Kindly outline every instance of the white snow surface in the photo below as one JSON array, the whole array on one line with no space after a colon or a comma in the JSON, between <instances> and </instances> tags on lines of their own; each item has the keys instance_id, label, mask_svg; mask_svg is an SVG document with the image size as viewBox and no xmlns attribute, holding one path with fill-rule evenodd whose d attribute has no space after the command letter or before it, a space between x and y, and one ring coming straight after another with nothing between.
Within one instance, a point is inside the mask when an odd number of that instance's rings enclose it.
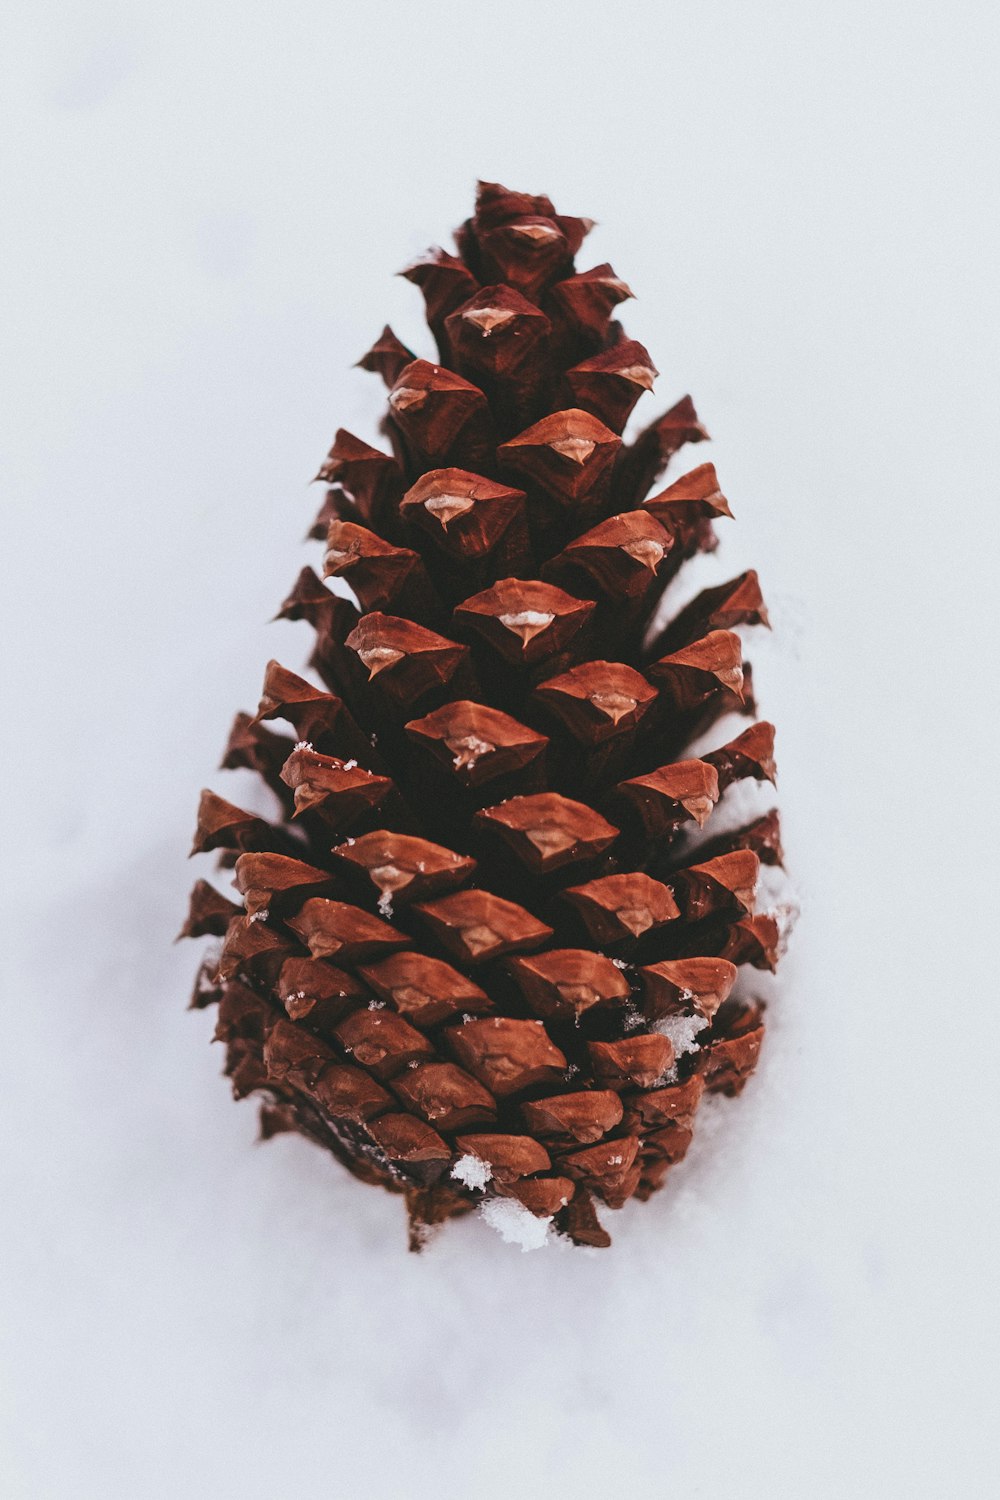
<instances>
[{"instance_id":1,"label":"white snow surface","mask_svg":"<svg viewBox=\"0 0 1000 1500\"><path fill-rule=\"evenodd\" d=\"M338 1500L552 1500L616 1493L711 1500L977 1500L994 1492L998 1395L996 961L998 697L991 658L998 565L998 222L991 198L1000 18L984 3L673 6L642 0L614 14L592 0L457 6L46 1L9 7L0 54L3 314L0 473L4 561L3 1036L0 1486L5 1500L267 1500L308 1494ZM209 1012L186 1012L200 945L173 945L192 880L212 862L184 860L202 785L265 814L274 806L248 773L215 771L235 711L255 711L268 658L302 671L312 636L306 624L268 623L303 565L322 566L323 545L301 543L323 495L309 484L339 424L380 444L381 382L352 366L388 321L407 346L434 359L417 289L393 274L468 215L476 175L553 196L560 211L598 219L578 264L611 263L638 295L617 314L663 372L635 411L637 427L690 390L715 441L680 454L671 475L712 459L737 517L671 599L757 566L775 627L749 642L762 713L775 721L784 836L801 912L778 985L750 971L738 983L770 1000L762 1065L740 1101L708 1100L690 1154L652 1201L602 1213L613 1249L524 1255L472 1213L408 1255L402 1201L360 1185L318 1149L285 1134L257 1147L254 1106L231 1101ZM746 725L731 719L707 738L717 744Z\"/></svg>"}]
</instances>

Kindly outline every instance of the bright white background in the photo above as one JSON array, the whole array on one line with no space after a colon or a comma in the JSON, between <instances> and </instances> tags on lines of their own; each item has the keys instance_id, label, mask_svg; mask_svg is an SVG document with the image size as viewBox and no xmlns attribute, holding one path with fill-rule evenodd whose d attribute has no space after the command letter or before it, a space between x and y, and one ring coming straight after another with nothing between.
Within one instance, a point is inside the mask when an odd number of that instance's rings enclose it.
<instances>
[{"instance_id":1,"label":"bright white background","mask_svg":"<svg viewBox=\"0 0 1000 1500\"><path fill-rule=\"evenodd\" d=\"M996 654L998 454L997 9L981 3L368 3L20 3L7 6L2 51L4 670L3 1130L4 1500L451 1500L624 1494L754 1500L994 1495L997 1385ZM659 1200L612 1217L612 1252L519 1254L475 1220L448 1229L423 1258L406 1256L399 1202L356 1185L318 1151L286 1137L257 1149L253 1108L230 1103L208 1017L184 1012L195 949L171 947L192 873L184 860L198 789L212 773L234 709L254 706L266 657L303 662L303 627L265 624L309 551L299 541L319 497L305 486L339 422L372 433L379 387L350 366L389 317L403 339L419 339L419 294L391 273L466 215L477 175L499 178L599 220L583 265L609 257L639 295L625 319L660 365L659 404L693 391L734 509L715 577L757 564L778 629L758 658L763 707L777 721L786 834L803 911L759 1075L740 1102L714 1110L696 1150Z\"/></svg>"}]
</instances>

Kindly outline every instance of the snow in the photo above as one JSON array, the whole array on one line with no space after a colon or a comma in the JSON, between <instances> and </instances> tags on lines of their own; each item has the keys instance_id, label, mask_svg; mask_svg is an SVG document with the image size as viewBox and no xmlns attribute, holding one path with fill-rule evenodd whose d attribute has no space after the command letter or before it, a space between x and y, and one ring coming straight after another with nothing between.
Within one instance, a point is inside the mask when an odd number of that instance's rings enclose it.
<instances>
[{"instance_id":1,"label":"snow","mask_svg":"<svg viewBox=\"0 0 1000 1500\"><path fill-rule=\"evenodd\" d=\"M1000 886L994 669L997 556L997 217L992 205L997 13L975 5L621 6L613 24L594 1L490 7L99 3L7 6L0 62L4 317L0 452L4 567L3 1036L0 1488L5 1500L386 1500L536 1500L622 1492L703 1500L980 1500L995 1490L998 1388L995 892ZM638 294L616 314L663 372L636 409L635 428L690 389L714 440L679 454L667 478L711 458L734 510L694 587L758 567L775 630L747 632L763 714L775 721L784 837L802 912L779 980L747 970L739 986L770 1001L760 1070L740 1100L706 1100L690 1154L651 1202L602 1213L613 1249L523 1255L473 1212L408 1255L401 1198L362 1186L318 1149L284 1134L258 1147L255 1107L232 1102L210 1011L186 1011L201 944L173 942L193 879L214 866L185 858L200 787L270 809L249 772L215 772L235 711L255 712L268 659L303 671L313 634L305 623L267 623L304 564L321 567L323 543L302 544L323 488L308 485L339 424L380 445L381 382L351 366L387 322L420 355L432 354L417 289L392 273L467 215L476 174L553 195L561 212L599 218L579 263L612 263ZM747 726L735 716L706 736L715 745ZM531 110L502 107L513 81Z\"/></svg>"},{"instance_id":2,"label":"snow","mask_svg":"<svg viewBox=\"0 0 1000 1500\"><path fill-rule=\"evenodd\" d=\"M507 1243L518 1245L523 1253L546 1247L551 1238L549 1218L536 1216L515 1199L489 1198L480 1207L481 1218Z\"/></svg>"},{"instance_id":3,"label":"snow","mask_svg":"<svg viewBox=\"0 0 1000 1500\"><path fill-rule=\"evenodd\" d=\"M471 1154L467 1153L460 1157L451 1169L451 1177L462 1183L467 1187L474 1190L483 1190L492 1177L492 1170L489 1163Z\"/></svg>"},{"instance_id":4,"label":"snow","mask_svg":"<svg viewBox=\"0 0 1000 1500\"><path fill-rule=\"evenodd\" d=\"M655 1023L653 1029L668 1037L671 1041L676 1055L680 1056L698 1050L699 1043L697 1039L708 1023L703 1017L695 1015L677 1015L663 1018Z\"/></svg>"}]
</instances>

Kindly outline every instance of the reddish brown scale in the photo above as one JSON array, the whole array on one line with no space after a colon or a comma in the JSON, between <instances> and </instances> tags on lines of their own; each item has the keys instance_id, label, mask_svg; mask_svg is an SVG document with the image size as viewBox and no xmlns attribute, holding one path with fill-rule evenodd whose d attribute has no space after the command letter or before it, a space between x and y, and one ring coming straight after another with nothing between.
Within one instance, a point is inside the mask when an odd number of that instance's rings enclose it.
<instances>
[{"instance_id":1,"label":"reddish brown scale","mask_svg":"<svg viewBox=\"0 0 1000 1500\"><path fill-rule=\"evenodd\" d=\"M434 1057L434 1049L422 1033L409 1024L402 1016L391 1010L362 1008L345 1016L332 1029L333 1036L351 1060L365 1067L377 1079L383 1082L393 1077L408 1065Z\"/></svg>"},{"instance_id":2,"label":"reddish brown scale","mask_svg":"<svg viewBox=\"0 0 1000 1500\"><path fill-rule=\"evenodd\" d=\"M291 800L288 789L281 779L281 769L294 744L287 736L274 734L249 714L236 714L220 764L220 769L245 769L256 773L269 788L278 795L287 810L290 806Z\"/></svg>"},{"instance_id":3,"label":"reddish brown scale","mask_svg":"<svg viewBox=\"0 0 1000 1500\"><path fill-rule=\"evenodd\" d=\"M716 768L721 792L735 781L746 778L775 782L777 773L774 758L774 725L760 721L720 748L706 754L704 759Z\"/></svg>"},{"instance_id":4,"label":"reddish brown scale","mask_svg":"<svg viewBox=\"0 0 1000 1500\"><path fill-rule=\"evenodd\" d=\"M456 1151L473 1156L488 1165L494 1180L505 1183L550 1169L551 1161L548 1153L537 1139L530 1136L491 1134L467 1134L458 1136L455 1142Z\"/></svg>"},{"instance_id":5,"label":"reddish brown scale","mask_svg":"<svg viewBox=\"0 0 1000 1500\"><path fill-rule=\"evenodd\" d=\"M468 599L455 610L455 624L479 646L487 669L498 664L516 669L536 667L553 659L561 659L578 644L578 638L593 612L593 602L579 599L554 586L538 581L507 578Z\"/></svg>"},{"instance_id":6,"label":"reddish brown scale","mask_svg":"<svg viewBox=\"0 0 1000 1500\"><path fill-rule=\"evenodd\" d=\"M643 1010L649 1020L654 1021L670 1015L689 1014L698 1015L710 1020L731 991L737 975L736 966L723 958L693 957L685 959L671 960L642 967L639 971L643 986Z\"/></svg>"},{"instance_id":7,"label":"reddish brown scale","mask_svg":"<svg viewBox=\"0 0 1000 1500\"><path fill-rule=\"evenodd\" d=\"M391 388L402 369L414 360L415 356L396 336L389 325L385 325L381 335L357 363L358 367L380 375L387 387Z\"/></svg>"},{"instance_id":8,"label":"reddish brown scale","mask_svg":"<svg viewBox=\"0 0 1000 1500\"><path fill-rule=\"evenodd\" d=\"M534 1013L547 1019L576 1021L593 1009L606 1009L622 1005L629 998L630 986L621 969L602 954L589 949L557 949L534 955L509 959L507 967L524 1001Z\"/></svg>"},{"instance_id":9,"label":"reddish brown scale","mask_svg":"<svg viewBox=\"0 0 1000 1500\"><path fill-rule=\"evenodd\" d=\"M380 909L391 907L395 903L405 904L450 890L466 882L476 869L475 860L426 840L383 830L379 830L348 841L332 850L332 855L362 879L368 891L377 893Z\"/></svg>"},{"instance_id":10,"label":"reddish brown scale","mask_svg":"<svg viewBox=\"0 0 1000 1500\"><path fill-rule=\"evenodd\" d=\"M496 709L466 700L456 700L405 726L406 735L464 788L483 787L500 778L538 779L543 773L544 752L548 744L548 737Z\"/></svg>"},{"instance_id":11,"label":"reddish brown scale","mask_svg":"<svg viewBox=\"0 0 1000 1500\"><path fill-rule=\"evenodd\" d=\"M743 703L742 642L734 632L714 631L702 638L647 665L645 672L661 688L673 714L679 717L689 717L702 708L708 699L721 693L736 703Z\"/></svg>"},{"instance_id":12,"label":"reddish brown scale","mask_svg":"<svg viewBox=\"0 0 1000 1500\"><path fill-rule=\"evenodd\" d=\"M361 964L359 973L375 994L419 1027L432 1027L461 1013L479 1014L492 1010L492 1002L483 989L443 961L418 952L400 952L372 964Z\"/></svg>"},{"instance_id":13,"label":"reddish brown scale","mask_svg":"<svg viewBox=\"0 0 1000 1500\"><path fill-rule=\"evenodd\" d=\"M720 518L732 518L732 513L728 501L720 489L715 467L712 463L703 463L682 476L662 491L645 499L643 505L674 534L681 549L685 548L690 538L701 525Z\"/></svg>"},{"instance_id":14,"label":"reddish brown scale","mask_svg":"<svg viewBox=\"0 0 1000 1500\"><path fill-rule=\"evenodd\" d=\"M302 570L295 585L280 607L276 619L303 620L311 624L316 632L313 651L309 660L310 667L317 672L328 688L335 688L339 683L341 643L357 622L357 609L346 600L331 593L310 568Z\"/></svg>"},{"instance_id":15,"label":"reddish brown scale","mask_svg":"<svg viewBox=\"0 0 1000 1500\"><path fill-rule=\"evenodd\" d=\"M708 434L698 417L690 397L686 396L671 409L644 429L630 446L623 450L615 476L616 491L626 503L640 503L652 485L663 472L673 455L684 445L707 440Z\"/></svg>"},{"instance_id":16,"label":"reddish brown scale","mask_svg":"<svg viewBox=\"0 0 1000 1500\"><path fill-rule=\"evenodd\" d=\"M450 355L458 372L476 384L488 398L498 429L505 436L532 418L543 389L552 383L548 357L550 322L540 309L511 287L487 285L447 317L445 325Z\"/></svg>"},{"instance_id":17,"label":"reddish brown scale","mask_svg":"<svg viewBox=\"0 0 1000 1500\"><path fill-rule=\"evenodd\" d=\"M339 885L337 878L328 871L287 856L267 853L245 853L236 860L234 885L243 897L247 913L260 919L272 914L279 916L296 910L309 895L334 895Z\"/></svg>"},{"instance_id":18,"label":"reddish brown scale","mask_svg":"<svg viewBox=\"0 0 1000 1500\"><path fill-rule=\"evenodd\" d=\"M442 359L447 357L447 341L445 333L445 321L449 313L471 296L478 288L477 281L461 258L436 247L403 269L401 275L419 287L423 293L428 324L435 336ZM396 372L397 380L401 370Z\"/></svg>"},{"instance_id":19,"label":"reddish brown scale","mask_svg":"<svg viewBox=\"0 0 1000 1500\"><path fill-rule=\"evenodd\" d=\"M497 453L502 472L524 488L538 507L538 528L543 535L565 531L570 521L574 530L601 515L609 495L613 469L621 444L620 438L587 412L571 409L551 414L501 445Z\"/></svg>"},{"instance_id":20,"label":"reddish brown scale","mask_svg":"<svg viewBox=\"0 0 1000 1500\"><path fill-rule=\"evenodd\" d=\"M701 592L669 623L650 645L650 654L660 656L694 641L713 630L734 630L737 626L770 625L755 570L749 570L727 583Z\"/></svg>"},{"instance_id":21,"label":"reddish brown scale","mask_svg":"<svg viewBox=\"0 0 1000 1500\"><path fill-rule=\"evenodd\" d=\"M608 611L626 608L628 623L632 621L654 587L657 573L673 546L673 537L648 511L636 510L614 516L594 527L572 542L543 567L543 574L567 588L603 604ZM614 628L615 620L609 617L608 623Z\"/></svg>"},{"instance_id":22,"label":"reddish brown scale","mask_svg":"<svg viewBox=\"0 0 1000 1500\"><path fill-rule=\"evenodd\" d=\"M599 1222L590 1193L578 1183L575 1194L559 1215L556 1221L561 1231L577 1245L595 1248L608 1248L611 1243L611 1237Z\"/></svg>"},{"instance_id":23,"label":"reddish brown scale","mask_svg":"<svg viewBox=\"0 0 1000 1500\"><path fill-rule=\"evenodd\" d=\"M266 1032L263 1045L263 1058L269 1079L280 1084L287 1084L305 1089L313 1086L327 1066L335 1062L335 1055L329 1046L320 1039L284 1020L277 1020Z\"/></svg>"},{"instance_id":24,"label":"reddish brown scale","mask_svg":"<svg viewBox=\"0 0 1000 1500\"><path fill-rule=\"evenodd\" d=\"M341 830L349 829L391 801L394 788L391 779L368 770L354 761L319 754L310 748L305 746L295 749L286 762L281 775L294 793L295 814L313 813L332 829Z\"/></svg>"},{"instance_id":25,"label":"reddish brown scale","mask_svg":"<svg viewBox=\"0 0 1000 1500\"><path fill-rule=\"evenodd\" d=\"M217 954L210 950L202 959L197 970L189 1001L188 1008L192 1010L204 1009L213 1004L218 1003L221 998L222 990L217 973Z\"/></svg>"},{"instance_id":26,"label":"reddish brown scale","mask_svg":"<svg viewBox=\"0 0 1000 1500\"><path fill-rule=\"evenodd\" d=\"M650 1089L661 1083L674 1061L674 1048L669 1038L657 1032L631 1035L615 1042L592 1041L587 1043L595 1078L610 1088L619 1089L635 1088Z\"/></svg>"},{"instance_id":27,"label":"reddish brown scale","mask_svg":"<svg viewBox=\"0 0 1000 1500\"><path fill-rule=\"evenodd\" d=\"M363 611L380 611L415 618L434 618L444 613L443 607L437 598L419 553L407 548L393 546L368 529L348 521L334 520L326 536L327 550L324 561L324 577L342 577L354 592Z\"/></svg>"},{"instance_id":28,"label":"reddish brown scale","mask_svg":"<svg viewBox=\"0 0 1000 1500\"><path fill-rule=\"evenodd\" d=\"M644 346L632 340L624 340L614 346L588 358L567 371L565 377L569 398L565 404L590 412L611 430L620 435L635 405L644 393L651 390L658 372Z\"/></svg>"},{"instance_id":29,"label":"reddish brown scale","mask_svg":"<svg viewBox=\"0 0 1000 1500\"><path fill-rule=\"evenodd\" d=\"M658 695L656 690L639 672L623 663L590 661L539 684L534 695L577 741L594 746L636 728Z\"/></svg>"},{"instance_id":30,"label":"reddish brown scale","mask_svg":"<svg viewBox=\"0 0 1000 1500\"><path fill-rule=\"evenodd\" d=\"M632 291L621 278L617 277L609 264L605 263L587 271L569 276L553 287L544 303L553 325L553 336L559 347L564 362L572 364L602 348L607 340L611 314L620 303L632 297Z\"/></svg>"},{"instance_id":31,"label":"reddish brown scale","mask_svg":"<svg viewBox=\"0 0 1000 1500\"><path fill-rule=\"evenodd\" d=\"M486 397L478 387L447 368L419 359L402 369L389 395L389 418L392 431L402 453L407 472L412 478L429 469L454 465L477 472L489 472L494 466L495 432Z\"/></svg>"},{"instance_id":32,"label":"reddish brown scale","mask_svg":"<svg viewBox=\"0 0 1000 1500\"><path fill-rule=\"evenodd\" d=\"M567 1058L551 1041L541 1021L496 1016L467 1021L463 1025L449 1029L446 1035L447 1045L462 1064L498 1098L505 1098L538 1085L560 1082L567 1065Z\"/></svg>"},{"instance_id":33,"label":"reddish brown scale","mask_svg":"<svg viewBox=\"0 0 1000 1500\"><path fill-rule=\"evenodd\" d=\"M432 470L421 477L404 495L399 511L413 539L430 545L429 559L449 596L459 587L463 598L477 586L506 575L522 575L532 565L524 491L455 467Z\"/></svg>"},{"instance_id":34,"label":"reddish brown scale","mask_svg":"<svg viewBox=\"0 0 1000 1500\"><path fill-rule=\"evenodd\" d=\"M257 993L238 981L230 980L223 987L220 997L214 1036L215 1040L229 1042L237 1038L256 1040L262 1044L265 1034L275 1018L268 1005Z\"/></svg>"},{"instance_id":35,"label":"reddish brown scale","mask_svg":"<svg viewBox=\"0 0 1000 1500\"><path fill-rule=\"evenodd\" d=\"M392 1097L363 1069L336 1063L326 1068L309 1091L311 1096L334 1120L360 1124L367 1122L391 1109L394 1104Z\"/></svg>"},{"instance_id":36,"label":"reddish brown scale","mask_svg":"<svg viewBox=\"0 0 1000 1500\"><path fill-rule=\"evenodd\" d=\"M434 902L418 905L416 910L423 918L428 934L461 964L476 966L513 952L538 949L552 934L552 930L519 905L478 888L456 893Z\"/></svg>"},{"instance_id":37,"label":"reddish brown scale","mask_svg":"<svg viewBox=\"0 0 1000 1500\"><path fill-rule=\"evenodd\" d=\"M480 183L476 216L462 227L458 237L460 244L486 279L501 279L535 300L552 280L572 272L572 259L592 225L589 219L560 217L547 197L513 193L499 184Z\"/></svg>"},{"instance_id":38,"label":"reddish brown scale","mask_svg":"<svg viewBox=\"0 0 1000 1500\"><path fill-rule=\"evenodd\" d=\"M721 1092L731 1097L741 1092L756 1065L763 1036L762 1007L757 1001L743 1006L735 1006L731 1002L725 1013L719 1013L709 1049L705 1075L706 1088L711 1092Z\"/></svg>"},{"instance_id":39,"label":"reddish brown scale","mask_svg":"<svg viewBox=\"0 0 1000 1500\"><path fill-rule=\"evenodd\" d=\"M451 1132L494 1123L496 1118L495 1100L490 1092L459 1066L448 1062L428 1062L404 1070L392 1082L393 1091L404 1105L439 1130Z\"/></svg>"},{"instance_id":40,"label":"reddish brown scale","mask_svg":"<svg viewBox=\"0 0 1000 1500\"><path fill-rule=\"evenodd\" d=\"M670 1085L652 1091L635 1093L628 1096L627 1120L634 1118L636 1128L642 1133L671 1126L690 1128L704 1091L704 1078L697 1073L683 1083Z\"/></svg>"},{"instance_id":41,"label":"reddish brown scale","mask_svg":"<svg viewBox=\"0 0 1000 1500\"><path fill-rule=\"evenodd\" d=\"M229 900L202 878L195 883L190 896L188 914L178 936L178 940L185 937L224 936L232 919L242 915L241 908Z\"/></svg>"},{"instance_id":42,"label":"reddish brown scale","mask_svg":"<svg viewBox=\"0 0 1000 1500\"><path fill-rule=\"evenodd\" d=\"M476 687L468 666L468 649L461 644L408 620L378 612L364 615L344 643L350 661L359 702L370 701L374 708L389 712L396 720L429 699L451 689L456 691Z\"/></svg>"},{"instance_id":43,"label":"reddish brown scale","mask_svg":"<svg viewBox=\"0 0 1000 1500\"><path fill-rule=\"evenodd\" d=\"M632 1192L634 1187L631 1176L638 1150L639 1141L637 1136L626 1136L596 1145L592 1145L559 1158L558 1164L564 1168L569 1176L582 1181L612 1207L620 1206L629 1195L624 1189L632 1181Z\"/></svg>"},{"instance_id":44,"label":"reddish brown scale","mask_svg":"<svg viewBox=\"0 0 1000 1500\"><path fill-rule=\"evenodd\" d=\"M737 849L751 849L763 864L782 866L783 860L779 814L775 808L746 825L728 832L698 847L699 859L705 859Z\"/></svg>"},{"instance_id":45,"label":"reddish brown scale","mask_svg":"<svg viewBox=\"0 0 1000 1500\"><path fill-rule=\"evenodd\" d=\"M570 864L593 859L611 847L618 835L618 829L589 807L555 793L542 793L531 796L514 797L496 807L487 808L476 814L475 823L499 837L521 865L533 874L546 874Z\"/></svg>"},{"instance_id":46,"label":"reddish brown scale","mask_svg":"<svg viewBox=\"0 0 1000 1500\"><path fill-rule=\"evenodd\" d=\"M679 907L669 887L641 872L633 872L602 877L565 891L565 900L574 908L595 946L631 946L647 933L676 920L680 915Z\"/></svg>"},{"instance_id":47,"label":"reddish brown scale","mask_svg":"<svg viewBox=\"0 0 1000 1500\"><path fill-rule=\"evenodd\" d=\"M320 752L335 748L344 759L359 753L370 755L371 745L353 720L340 698L315 686L272 659L267 666L256 720L282 719L294 727L298 741L306 743Z\"/></svg>"},{"instance_id":48,"label":"reddish brown scale","mask_svg":"<svg viewBox=\"0 0 1000 1500\"><path fill-rule=\"evenodd\" d=\"M191 855L222 849L247 851L254 850L278 850L291 847L291 842L285 832L252 813L238 807L206 788L201 795Z\"/></svg>"},{"instance_id":49,"label":"reddish brown scale","mask_svg":"<svg viewBox=\"0 0 1000 1500\"><path fill-rule=\"evenodd\" d=\"M433 1182L443 1174L452 1155L450 1147L430 1126L409 1114L394 1113L381 1116L368 1124L368 1133L381 1152L393 1167L405 1169L423 1183Z\"/></svg>"},{"instance_id":50,"label":"reddish brown scale","mask_svg":"<svg viewBox=\"0 0 1000 1500\"><path fill-rule=\"evenodd\" d=\"M756 968L776 970L779 956L779 946L780 934L777 922L771 914L759 914L733 923L726 931L718 950L719 954L737 965L748 964Z\"/></svg>"},{"instance_id":51,"label":"reddish brown scale","mask_svg":"<svg viewBox=\"0 0 1000 1500\"><path fill-rule=\"evenodd\" d=\"M544 1138L553 1137L589 1143L599 1140L621 1123L624 1111L619 1095L611 1090L588 1090L581 1092L564 1094L527 1102L522 1105L522 1114L527 1125L534 1133Z\"/></svg>"},{"instance_id":52,"label":"reddish brown scale","mask_svg":"<svg viewBox=\"0 0 1000 1500\"><path fill-rule=\"evenodd\" d=\"M572 1180L566 1177L556 1176L552 1177L518 1179L509 1183L498 1183L498 1191L501 1196L514 1198L532 1213L541 1217L551 1217L565 1207L573 1196L575 1186Z\"/></svg>"},{"instance_id":53,"label":"reddish brown scale","mask_svg":"<svg viewBox=\"0 0 1000 1500\"><path fill-rule=\"evenodd\" d=\"M353 503L360 521L377 526L390 517L403 489L403 477L399 466L394 459L343 429L338 429L327 459L320 469L316 479L341 486Z\"/></svg>"},{"instance_id":54,"label":"reddish brown scale","mask_svg":"<svg viewBox=\"0 0 1000 1500\"><path fill-rule=\"evenodd\" d=\"M624 805L641 826L644 840L650 844L673 837L679 828L692 822L700 828L707 822L720 796L719 778L715 767L704 760L686 760L663 766L650 773L621 782L615 790L614 805Z\"/></svg>"},{"instance_id":55,"label":"reddish brown scale","mask_svg":"<svg viewBox=\"0 0 1000 1500\"><path fill-rule=\"evenodd\" d=\"M348 1011L369 1000L369 993L361 982L349 973L321 960L293 957L285 960L281 968L277 986L277 994L290 1020L304 1024L328 1037L333 1025Z\"/></svg>"},{"instance_id":56,"label":"reddish brown scale","mask_svg":"<svg viewBox=\"0 0 1000 1500\"><path fill-rule=\"evenodd\" d=\"M691 924L722 913L736 917L753 914L757 879L759 874L759 860L751 850L737 850L676 872L671 878L671 887L685 920Z\"/></svg>"},{"instance_id":57,"label":"reddish brown scale","mask_svg":"<svg viewBox=\"0 0 1000 1500\"><path fill-rule=\"evenodd\" d=\"M287 926L301 938L314 958L329 958L347 964L376 958L407 946L407 938L386 922L353 905L323 898L311 898L296 915L288 919Z\"/></svg>"}]
</instances>

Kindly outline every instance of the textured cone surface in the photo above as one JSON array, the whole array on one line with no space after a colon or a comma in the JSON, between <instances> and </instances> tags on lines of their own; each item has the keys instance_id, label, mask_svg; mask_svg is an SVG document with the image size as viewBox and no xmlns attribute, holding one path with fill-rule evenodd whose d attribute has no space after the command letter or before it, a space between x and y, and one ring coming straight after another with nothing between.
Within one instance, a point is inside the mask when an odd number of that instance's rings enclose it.
<instances>
[{"instance_id":1,"label":"textured cone surface","mask_svg":"<svg viewBox=\"0 0 1000 1500\"><path fill-rule=\"evenodd\" d=\"M622 428L657 374L646 348L625 336L613 313L632 293L608 265L577 272L574 261L591 223L557 214L549 200L481 183L474 216L457 233L458 255L435 249L403 273L422 290L438 359L417 358L387 327L359 363L388 386L384 451L341 429L318 477L330 487L310 535L326 544L318 573L306 567L278 612L316 630L308 677L271 661L257 714L238 714L222 766L255 770L278 798L273 821L205 791L192 852L215 851L243 905L198 880L182 935L217 939L199 972L192 1004L216 1006L234 1094L262 1096L261 1135L294 1129L326 1147L360 1179L405 1194L414 1246L430 1226L493 1198L498 1211L539 1216L582 1245L609 1244L594 1207L650 1197L686 1152L704 1091L738 1094L755 1065L763 1033L762 1004L741 988L750 971L775 967L779 926L754 904L759 866L782 859L776 812L723 833L717 808L736 781L774 781L773 727L757 722L739 629L768 623L755 572L705 590L664 621L659 600L686 560L717 545L713 523L731 514L711 463L655 488L672 456L707 435L688 396L625 441ZM707 734L714 747L693 757L691 742Z\"/></svg>"}]
</instances>

